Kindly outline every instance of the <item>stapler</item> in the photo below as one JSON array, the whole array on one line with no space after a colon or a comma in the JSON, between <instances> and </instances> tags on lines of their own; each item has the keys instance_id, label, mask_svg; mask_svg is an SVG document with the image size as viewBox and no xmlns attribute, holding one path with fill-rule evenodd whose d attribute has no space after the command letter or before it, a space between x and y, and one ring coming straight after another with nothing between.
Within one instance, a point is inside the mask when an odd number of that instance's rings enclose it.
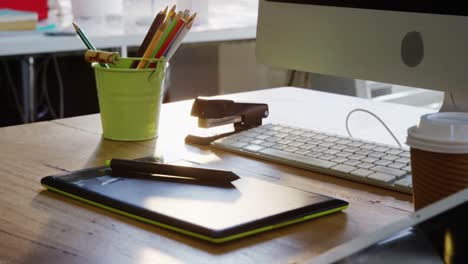
<instances>
[{"instance_id":1,"label":"stapler","mask_svg":"<svg viewBox=\"0 0 468 264\"><path fill-rule=\"evenodd\" d=\"M191 113L192 116L198 117L198 127L207 129L224 125L233 124L234 126L234 130L224 133L216 134L207 136L190 134L185 138L185 142L188 143L202 145L209 145L211 142L223 137L238 133L245 130L262 125L262 119L267 117L269 115L268 104L250 103L239 103L231 100L211 99L198 97L194 102L192 106Z\"/></svg>"}]
</instances>

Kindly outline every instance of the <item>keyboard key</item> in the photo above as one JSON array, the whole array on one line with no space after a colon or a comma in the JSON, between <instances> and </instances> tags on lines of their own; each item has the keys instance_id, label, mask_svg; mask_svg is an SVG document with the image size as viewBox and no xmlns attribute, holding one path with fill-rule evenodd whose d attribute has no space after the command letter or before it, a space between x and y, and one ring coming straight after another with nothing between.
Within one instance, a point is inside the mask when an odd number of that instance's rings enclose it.
<instances>
[{"instance_id":1,"label":"keyboard key","mask_svg":"<svg viewBox=\"0 0 468 264\"><path fill-rule=\"evenodd\" d=\"M333 137L327 137L329 138L325 138L324 141L329 142L335 142L339 140L339 138Z\"/></svg>"},{"instance_id":2,"label":"keyboard key","mask_svg":"<svg viewBox=\"0 0 468 264\"><path fill-rule=\"evenodd\" d=\"M367 156L357 154L353 154L355 155L352 155L348 157L349 159L360 160L366 157Z\"/></svg>"},{"instance_id":3,"label":"keyboard key","mask_svg":"<svg viewBox=\"0 0 468 264\"><path fill-rule=\"evenodd\" d=\"M402 176L406 174L408 172L401 170L395 169L382 166L378 166L371 168L371 169L375 171L389 174L397 176Z\"/></svg>"},{"instance_id":4,"label":"keyboard key","mask_svg":"<svg viewBox=\"0 0 468 264\"><path fill-rule=\"evenodd\" d=\"M308 156L316 158L323 155L323 154L322 152L312 151L309 153L305 155Z\"/></svg>"},{"instance_id":5,"label":"keyboard key","mask_svg":"<svg viewBox=\"0 0 468 264\"><path fill-rule=\"evenodd\" d=\"M248 143L239 141L235 142L229 145L229 146L234 148L241 149L243 147L248 145Z\"/></svg>"},{"instance_id":6,"label":"keyboard key","mask_svg":"<svg viewBox=\"0 0 468 264\"><path fill-rule=\"evenodd\" d=\"M305 155L311 151L304 149L300 149L294 152L295 153L301 155Z\"/></svg>"},{"instance_id":7,"label":"keyboard key","mask_svg":"<svg viewBox=\"0 0 468 264\"><path fill-rule=\"evenodd\" d=\"M397 155L403 152L402 150L398 149L391 149L385 153L388 153L386 154Z\"/></svg>"},{"instance_id":8,"label":"keyboard key","mask_svg":"<svg viewBox=\"0 0 468 264\"><path fill-rule=\"evenodd\" d=\"M319 146L325 147L328 148L336 144L329 142L322 142L324 143L320 143Z\"/></svg>"},{"instance_id":9,"label":"keyboard key","mask_svg":"<svg viewBox=\"0 0 468 264\"><path fill-rule=\"evenodd\" d=\"M378 158L371 157L367 157L363 159L361 159L361 161L371 163L375 162L379 160Z\"/></svg>"},{"instance_id":10,"label":"keyboard key","mask_svg":"<svg viewBox=\"0 0 468 264\"><path fill-rule=\"evenodd\" d=\"M341 163L348 161L348 159L346 158L341 157L337 157L331 160L334 162Z\"/></svg>"},{"instance_id":11,"label":"keyboard key","mask_svg":"<svg viewBox=\"0 0 468 264\"><path fill-rule=\"evenodd\" d=\"M281 150L288 147L287 145L281 144L277 144L275 145L271 148Z\"/></svg>"},{"instance_id":12,"label":"keyboard key","mask_svg":"<svg viewBox=\"0 0 468 264\"><path fill-rule=\"evenodd\" d=\"M298 135L296 136L301 135L305 132L301 130L293 130L295 131L291 131L290 134L293 135Z\"/></svg>"},{"instance_id":13,"label":"keyboard key","mask_svg":"<svg viewBox=\"0 0 468 264\"><path fill-rule=\"evenodd\" d=\"M397 162L395 162L393 163L388 165L388 167L394 168L396 169L400 169L406 166L406 164Z\"/></svg>"},{"instance_id":14,"label":"keyboard key","mask_svg":"<svg viewBox=\"0 0 468 264\"><path fill-rule=\"evenodd\" d=\"M336 158L336 156L328 154L324 154L324 155L318 157L319 159L326 160L330 160Z\"/></svg>"},{"instance_id":15,"label":"keyboard key","mask_svg":"<svg viewBox=\"0 0 468 264\"><path fill-rule=\"evenodd\" d=\"M252 141L251 140L250 144L259 145L260 145L264 143L266 142L263 140L257 139Z\"/></svg>"},{"instance_id":16,"label":"keyboard key","mask_svg":"<svg viewBox=\"0 0 468 264\"><path fill-rule=\"evenodd\" d=\"M346 139L342 139L337 141L336 142L336 143L345 145L352 142L351 140Z\"/></svg>"},{"instance_id":17,"label":"keyboard key","mask_svg":"<svg viewBox=\"0 0 468 264\"><path fill-rule=\"evenodd\" d=\"M275 132L277 131L267 131L269 132L265 132L264 135L273 136L279 133Z\"/></svg>"},{"instance_id":18,"label":"keyboard key","mask_svg":"<svg viewBox=\"0 0 468 264\"><path fill-rule=\"evenodd\" d=\"M284 139L277 141L277 143L284 144L286 145L293 142L292 140L287 139Z\"/></svg>"},{"instance_id":19,"label":"keyboard key","mask_svg":"<svg viewBox=\"0 0 468 264\"><path fill-rule=\"evenodd\" d=\"M319 134L316 135L312 137L315 139L322 140L326 138L327 138L327 136Z\"/></svg>"},{"instance_id":20,"label":"keyboard key","mask_svg":"<svg viewBox=\"0 0 468 264\"><path fill-rule=\"evenodd\" d=\"M277 144L274 142L265 142L260 145L266 147L271 147Z\"/></svg>"},{"instance_id":21,"label":"keyboard key","mask_svg":"<svg viewBox=\"0 0 468 264\"><path fill-rule=\"evenodd\" d=\"M407 176L395 182L395 186L396 185L401 187L412 188L412 178L411 176Z\"/></svg>"},{"instance_id":22,"label":"keyboard key","mask_svg":"<svg viewBox=\"0 0 468 264\"><path fill-rule=\"evenodd\" d=\"M344 152L337 153L336 156L340 157L344 157L345 158L350 156L354 154L350 152L342 151Z\"/></svg>"},{"instance_id":23,"label":"keyboard key","mask_svg":"<svg viewBox=\"0 0 468 264\"><path fill-rule=\"evenodd\" d=\"M297 139L295 140L299 142L305 143L311 139L308 137L304 137L302 136Z\"/></svg>"},{"instance_id":24,"label":"keyboard key","mask_svg":"<svg viewBox=\"0 0 468 264\"><path fill-rule=\"evenodd\" d=\"M338 164L340 165L337 165L331 168L333 170L339 171L341 172L348 173L357 169L356 167L343 164Z\"/></svg>"},{"instance_id":25,"label":"keyboard key","mask_svg":"<svg viewBox=\"0 0 468 264\"><path fill-rule=\"evenodd\" d=\"M360 142L354 141L347 144L347 145L351 147L359 147L365 144Z\"/></svg>"},{"instance_id":26,"label":"keyboard key","mask_svg":"<svg viewBox=\"0 0 468 264\"><path fill-rule=\"evenodd\" d=\"M293 131L293 129L289 128L283 128L278 131L284 133L289 133Z\"/></svg>"},{"instance_id":27,"label":"keyboard key","mask_svg":"<svg viewBox=\"0 0 468 264\"><path fill-rule=\"evenodd\" d=\"M362 177L366 177L371 174L375 172L365 169L361 169L363 168L359 169L358 169L351 172L351 174L357 176Z\"/></svg>"},{"instance_id":28,"label":"keyboard key","mask_svg":"<svg viewBox=\"0 0 468 264\"><path fill-rule=\"evenodd\" d=\"M288 136L288 134L286 133L277 133L275 136L279 138L283 138Z\"/></svg>"},{"instance_id":29,"label":"keyboard key","mask_svg":"<svg viewBox=\"0 0 468 264\"><path fill-rule=\"evenodd\" d=\"M242 136L246 137L250 137L254 138L260 135L260 134L248 131L246 132L242 132Z\"/></svg>"},{"instance_id":30,"label":"keyboard key","mask_svg":"<svg viewBox=\"0 0 468 264\"><path fill-rule=\"evenodd\" d=\"M342 150L348 147L345 145L339 144L337 144L332 146L329 148L340 150Z\"/></svg>"},{"instance_id":31,"label":"keyboard key","mask_svg":"<svg viewBox=\"0 0 468 264\"><path fill-rule=\"evenodd\" d=\"M345 162L344 163L344 164L352 166L356 166L361 163L360 161L356 160L349 160Z\"/></svg>"},{"instance_id":32,"label":"keyboard key","mask_svg":"<svg viewBox=\"0 0 468 264\"><path fill-rule=\"evenodd\" d=\"M296 141L293 142L288 144L289 146L298 147L304 145L304 143Z\"/></svg>"},{"instance_id":33,"label":"keyboard key","mask_svg":"<svg viewBox=\"0 0 468 264\"><path fill-rule=\"evenodd\" d=\"M334 155L340 152L340 150L333 149L329 149L325 151L324 152L324 153Z\"/></svg>"},{"instance_id":34,"label":"keyboard key","mask_svg":"<svg viewBox=\"0 0 468 264\"><path fill-rule=\"evenodd\" d=\"M265 149L259 152L261 153L270 156L274 157L281 158L292 161L299 162L322 168L330 168L336 164L335 162L327 161L314 158L306 156L302 156L297 154L286 152L281 150L269 149Z\"/></svg>"},{"instance_id":35,"label":"keyboard key","mask_svg":"<svg viewBox=\"0 0 468 264\"><path fill-rule=\"evenodd\" d=\"M344 151L353 152L353 153L360 150L358 147L348 147L344 149Z\"/></svg>"},{"instance_id":36,"label":"keyboard key","mask_svg":"<svg viewBox=\"0 0 468 264\"><path fill-rule=\"evenodd\" d=\"M384 154L386 153L380 152L372 152L372 153L368 155L371 157L380 158L386 155Z\"/></svg>"},{"instance_id":37,"label":"keyboard key","mask_svg":"<svg viewBox=\"0 0 468 264\"><path fill-rule=\"evenodd\" d=\"M404 163L409 163L410 161L410 159L405 157L402 157L394 161Z\"/></svg>"},{"instance_id":38,"label":"keyboard key","mask_svg":"<svg viewBox=\"0 0 468 264\"><path fill-rule=\"evenodd\" d=\"M280 140L281 140L283 139L273 136L265 140L271 142L276 142Z\"/></svg>"},{"instance_id":39,"label":"keyboard key","mask_svg":"<svg viewBox=\"0 0 468 264\"><path fill-rule=\"evenodd\" d=\"M322 141L317 139L313 139L307 142L307 143L315 145L317 145L321 143L322 143Z\"/></svg>"},{"instance_id":40,"label":"keyboard key","mask_svg":"<svg viewBox=\"0 0 468 264\"><path fill-rule=\"evenodd\" d=\"M407 166L401 169L409 172L411 171L411 166Z\"/></svg>"},{"instance_id":41,"label":"keyboard key","mask_svg":"<svg viewBox=\"0 0 468 264\"><path fill-rule=\"evenodd\" d=\"M289 134L291 135L287 136L287 139L294 140L296 140L300 138L301 137L297 135L293 135Z\"/></svg>"},{"instance_id":42,"label":"keyboard key","mask_svg":"<svg viewBox=\"0 0 468 264\"><path fill-rule=\"evenodd\" d=\"M385 152L389 150L389 148L385 147L377 147L372 150L375 152Z\"/></svg>"},{"instance_id":43,"label":"keyboard key","mask_svg":"<svg viewBox=\"0 0 468 264\"><path fill-rule=\"evenodd\" d=\"M296 147L287 146L289 147L282 149L285 151L290 152L294 152L300 149Z\"/></svg>"},{"instance_id":44,"label":"keyboard key","mask_svg":"<svg viewBox=\"0 0 468 264\"><path fill-rule=\"evenodd\" d=\"M265 148L265 147L258 145L251 144L251 145L244 146L242 149L248 151L253 152L257 152Z\"/></svg>"},{"instance_id":45,"label":"keyboard key","mask_svg":"<svg viewBox=\"0 0 468 264\"><path fill-rule=\"evenodd\" d=\"M408 151L403 151L405 152L398 154L402 157L410 158L410 152Z\"/></svg>"},{"instance_id":46,"label":"keyboard key","mask_svg":"<svg viewBox=\"0 0 468 264\"><path fill-rule=\"evenodd\" d=\"M265 140L271 137L267 135L260 135L256 137L256 139Z\"/></svg>"},{"instance_id":47,"label":"keyboard key","mask_svg":"<svg viewBox=\"0 0 468 264\"><path fill-rule=\"evenodd\" d=\"M248 143L251 141L256 140L252 137L241 137L237 140L240 141Z\"/></svg>"},{"instance_id":48,"label":"keyboard key","mask_svg":"<svg viewBox=\"0 0 468 264\"><path fill-rule=\"evenodd\" d=\"M315 145L309 144L306 144L302 145L298 148L310 150L311 148L315 147Z\"/></svg>"},{"instance_id":49,"label":"keyboard key","mask_svg":"<svg viewBox=\"0 0 468 264\"><path fill-rule=\"evenodd\" d=\"M359 147L362 149L371 150L372 150L377 147L377 146L370 144L366 144Z\"/></svg>"},{"instance_id":50,"label":"keyboard key","mask_svg":"<svg viewBox=\"0 0 468 264\"><path fill-rule=\"evenodd\" d=\"M311 149L311 150L319 152L323 152L327 150L328 148L317 146Z\"/></svg>"},{"instance_id":51,"label":"keyboard key","mask_svg":"<svg viewBox=\"0 0 468 264\"><path fill-rule=\"evenodd\" d=\"M366 155L370 155L368 154L372 153L372 151L363 149L359 149L361 150L354 152L357 154Z\"/></svg>"},{"instance_id":52,"label":"keyboard key","mask_svg":"<svg viewBox=\"0 0 468 264\"><path fill-rule=\"evenodd\" d=\"M379 160L373 163L376 165L386 166L392 163L392 161L388 160Z\"/></svg>"},{"instance_id":53,"label":"keyboard key","mask_svg":"<svg viewBox=\"0 0 468 264\"><path fill-rule=\"evenodd\" d=\"M368 176L369 179L372 179L377 181L386 183L390 182L396 178L395 176L389 174L378 172L377 172Z\"/></svg>"},{"instance_id":54,"label":"keyboard key","mask_svg":"<svg viewBox=\"0 0 468 264\"><path fill-rule=\"evenodd\" d=\"M386 155L380 158L382 159L389 160L393 161L399 158L398 156L394 155Z\"/></svg>"},{"instance_id":55,"label":"keyboard key","mask_svg":"<svg viewBox=\"0 0 468 264\"><path fill-rule=\"evenodd\" d=\"M310 138L316 135L316 133L308 132L305 133L301 135L304 137L306 137Z\"/></svg>"},{"instance_id":56,"label":"keyboard key","mask_svg":"<svg viewBox=\"0 0 468 264\"><path fill-rule=\"evenodd\" d=\"M376 165L371 163L365 162L358 164L357 167L365 169L369 169L375 166Z\"/></svg>"}]
</instances>

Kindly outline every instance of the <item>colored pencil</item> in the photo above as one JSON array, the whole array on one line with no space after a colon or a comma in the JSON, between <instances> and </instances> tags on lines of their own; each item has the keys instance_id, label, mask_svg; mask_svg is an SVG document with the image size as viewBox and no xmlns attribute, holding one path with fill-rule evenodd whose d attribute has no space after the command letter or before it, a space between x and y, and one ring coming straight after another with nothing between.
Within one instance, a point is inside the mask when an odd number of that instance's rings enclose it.
<instances>
[{"instance_id":1,"label":"colored pencil","mask_svg":"<svg viewBox=\"0 0 468 264\"><path fill-rule=\"evenodd\" d=\"M168 37L173 30L180 19L181 13L180 13L176 15L175 16L171 21L169 25L165 30L158 42L158 43L152 52L150 56L150 58L157 58L156 56L161 49L164 43L167 41Z\"/></svg>"},{"instance_id":2,"label":"colored pencil","mask_svg":"<svg viewBox=\"0 0 468 264\"><path fill-rule=\"evenodd\" d=\"M166 6L164 10L159 12L156 16L145 37L136 54L136 57L141 57L144 55L145 51L148 47L151 42L151 40L154 35L165 19L167 12L168 7ZM130 67L131 68L136 68L138 64L138 61L134 60L136 61L133 61Z\"/></svg>"},{"instance_id":3,"label":"colored pencil","mask_svg":"<svg viewBox=\"0 0 468 264\"><path fill-rule=\"evenodd\" d=\"M169 61L176 51L181 44L186 35L191 28L193 24L193 22L196 16L196 13L194 13L188 20L186 24L178 35L176 39L175 39L170 47L164 56L165 56L166 60Z\"/></svg>"},{"instance_id":4,"label":"colored pencil","mask_svg":"<svg viewBox=\"0 0 468 264\"><path fill-rule=\"evenodd\" d=\"M96 49L92 43L89 40L79 26L74 22L72 22L74 28L76 32L80 38L84 43L87 48L91 50L96 50ZM110 67L106 64L100 63L101 67L109 68Z\"/></svg>"},{"instance_id":5,"label":"colored pencil","mask_svg":"<svg viewBox=\"0 0 468 264\"><path fill-rule=\"evenodd\" d=\"M159 41L162 35L168 26L170 21L167 17L163 24L159 27L157 31L154 35L143 56L143 58L147 59L151 58L152 53ZM141 60L138 64L137 69L141 69L146 68L147 64L147 62L143 60Z\"/></svg>"},{"instance_id":6,"label":"colored pencil","mask_svg":"<svg viewBox=\"0 0 468 264\"><path fill-rule=\"evenodd\" d=\"M183 18L179 18L177 22L176 20L176 24L172 31L169 34L166 40L163 44L160 49L156 55L156 58L160 58L168 49L171 43L173 43L173 42L178 35L185 24L185 20Z\"/></svg>"}]
</instances>

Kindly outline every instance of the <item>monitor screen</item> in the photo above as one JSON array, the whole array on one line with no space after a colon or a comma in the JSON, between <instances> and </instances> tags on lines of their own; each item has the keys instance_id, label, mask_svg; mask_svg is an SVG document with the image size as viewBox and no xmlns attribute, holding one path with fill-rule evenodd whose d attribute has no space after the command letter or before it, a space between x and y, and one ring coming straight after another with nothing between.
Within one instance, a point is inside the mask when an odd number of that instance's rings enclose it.
<instances>
[{"instance_id":1,"label":"monitor screen","mask_svg":"<svg viewBox=\"0 0 468 264\"><path fill-rule=\"evenodd\" d=\"M268 0L274 2L279 2L303 4L308 4L329 6L344 7L381 10L387 10L408 12L427 13L451 15L459 15L464 16L468 15L468 8L461 2L456 3L440 1L435 3L428 1L412 1L396 0L390 1L360 0L353 0L349 1L343 0L338 1L322 0Z\"/></svg>"},{"instance_id":2,"label":"monitor screen","mask_svg":"<svg viewBox=\"0 0 468 264\"><path fill-rule=\"evenodd\" d=\"M465 70L468 66L468 35L465 30L468 26L468 9L452 2L439 1L435 4L429 1L361 1L287 0L260 0L258 17L256 55L258 61L269 66L355 79L366 80L437 90L450 93L457 111L468 111L468 75Z\"/></svg>"}]
</instances>

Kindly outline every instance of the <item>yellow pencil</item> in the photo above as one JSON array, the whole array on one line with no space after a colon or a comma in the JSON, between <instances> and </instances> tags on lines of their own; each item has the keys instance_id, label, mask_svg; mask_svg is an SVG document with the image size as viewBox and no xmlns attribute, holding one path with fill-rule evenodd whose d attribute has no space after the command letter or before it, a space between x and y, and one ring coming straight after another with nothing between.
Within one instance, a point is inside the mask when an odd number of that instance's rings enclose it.
<instances>
[{"instance_id":1,"label":"yellow pencil","mask_svg":"<svg viewBox=\"0 0 468 264\"><path fill-rule=\"evenodd\" d=\"M168 16L168 18L173 18L173 17L175 13L176 5L172 5L174 6L170 9Z\"/></svg>"}]
</instances>

